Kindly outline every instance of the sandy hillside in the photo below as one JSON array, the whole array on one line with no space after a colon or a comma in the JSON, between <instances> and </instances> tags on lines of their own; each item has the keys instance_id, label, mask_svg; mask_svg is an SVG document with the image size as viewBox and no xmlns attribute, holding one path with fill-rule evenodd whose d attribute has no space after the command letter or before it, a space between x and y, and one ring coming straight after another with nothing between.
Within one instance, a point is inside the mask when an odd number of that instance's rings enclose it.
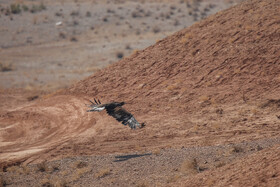
<instances>
[{"instance_id":1,"label":"sandy hillside","mask_svg":"<svg viewBox=\"0 0 280 187\"><path fill-rule=\"evenodd\" d=\"M241 0L236 0L190 1L183 1L179 0L171 1L165 1L149 0L144 2L131 0L125 1L62 0L58 1L48 0L0 0L0 88L23 88L29 90L37 90L52 91L70 86L75 82L84 78L92 74L96 71L123 58L130 55L135 51L143 49L153 44L158 40L163 38L225 8L232 6Z\"/></svg>"},{"instance_id":2,"label":"sandy hillside","mask_svg":"<svg viewBox=\"0 0 280 187\"><path fill-rule=\"evenodd\" d=\"M167 186L187 186L246 186L279 186L279 152L280 62L280 32L279 15L280 3L276 0L249 0L213 15L193 25L159 41L155 44L103 69L98 71L91 76L73 85L69 88L23 104L0 112L0 131L1 147L0 160L3 167L3 175L8 183L14 186L32 184L39 178L46 178L41 185L59 181L53 176L65 177L63 184L73 185L124 186ZM125 108L133 113L136 119L147 124L145 128L134 131L119 124L104 112L87 114L85 105L91 98L99 98L102 102L117 101L124 101L128 103ZM35 164L47 160L49 165L59 159L60 166L50 171L46 167L39 173ZM82 161L88 163L81 166L73 163L85 155L91 156ZM16 170L30 178L17 178L12 172ZM12 163L23 164L17 169L8 169ZM72 174L67 172L71 163L74 168ZM120 168L127 168L128 174ZM114 159L123 159L120 163Z\"/></svg>"}]
</instances>

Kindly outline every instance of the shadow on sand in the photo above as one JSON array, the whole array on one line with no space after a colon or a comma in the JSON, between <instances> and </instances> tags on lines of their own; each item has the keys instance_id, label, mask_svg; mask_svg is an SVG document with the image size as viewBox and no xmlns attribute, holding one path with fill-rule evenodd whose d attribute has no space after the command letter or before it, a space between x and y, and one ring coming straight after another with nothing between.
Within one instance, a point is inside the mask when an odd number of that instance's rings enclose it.
<instances>
[{"instance_id":1,"label":"shadow on sand","mask_svg":"<svg viewBox=\"0 0 280 187\"><path fill-rule=\"evenodd\" d=\"M127 155L115 156L116 161L115 159L114 162L119 162L128 160L134 158L146 156L152 155L152 153L148 153L144 154L133 154Z\"/></svg>"}]
</instances>

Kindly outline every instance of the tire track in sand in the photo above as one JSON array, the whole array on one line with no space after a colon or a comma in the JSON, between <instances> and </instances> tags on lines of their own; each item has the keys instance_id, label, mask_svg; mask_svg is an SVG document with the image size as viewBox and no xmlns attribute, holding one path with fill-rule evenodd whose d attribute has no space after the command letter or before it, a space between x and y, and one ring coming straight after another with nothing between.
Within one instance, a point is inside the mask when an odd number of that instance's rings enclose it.
<instances>
[{"instance_id":1,"label":"tire track in sand","mask_svg":"<svg viewBox=\"0 0 280 187\"><path fill-rule=\"evenodd\" d=\"M91 137L94 133L94 124L96 120L86 112L85 103L88 103L85 99L67 95L62 95L60 96L56 96L42 100L40 100L31 105L9 111L1 115L0 116L0 163L7 163L19 160L24 160L34 155L39 154L59 145L71 139L71 138L79 136L79 134L90 134L84 132L89 129Z\"/></svg>"}]
</instances>

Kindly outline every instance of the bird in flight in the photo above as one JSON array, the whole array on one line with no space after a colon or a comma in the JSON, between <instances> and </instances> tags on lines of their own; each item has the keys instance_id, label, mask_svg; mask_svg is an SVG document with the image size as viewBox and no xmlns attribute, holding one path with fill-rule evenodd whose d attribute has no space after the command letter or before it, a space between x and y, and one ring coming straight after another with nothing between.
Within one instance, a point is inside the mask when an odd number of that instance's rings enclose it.
<instances>
[{"instance_id":1,"label":"bird in flight","mask_svg":"<svg viewBox=\"0 0 280 187\"><path fill-rule=\"evenodd\" d=\"M92 112L97 111L99 112L105 109L108 114L113 117L124 125L128 125L131 129L136 129L136 127L141 128L145 127L145 123L141 123L141 124L136 120L132 114L128 112L123 108L121 107L126 103L124 102L113 102L105 104L101 104L100 100L99 99L97 100L94 98L95 103L90 100L91 104L87 106L90 108L87 112Z\"/></svg>"}]
</instances>

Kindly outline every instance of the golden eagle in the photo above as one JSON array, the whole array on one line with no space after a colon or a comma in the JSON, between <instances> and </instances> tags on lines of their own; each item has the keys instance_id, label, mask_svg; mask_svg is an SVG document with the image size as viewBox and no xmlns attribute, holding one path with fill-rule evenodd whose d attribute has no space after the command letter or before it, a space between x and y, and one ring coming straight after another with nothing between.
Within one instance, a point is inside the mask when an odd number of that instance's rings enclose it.
<instances>
[{"instance_id":1,"label":"golden eagle","mask_svg":"<svg viewBox=\"0 0 280 187\"><path fill-rule=\"evenodd\" d=\"M87 106L91 109L86 111L88 112L101 111L105 109L109 115L113 117L124 125L128 125L131 129L136 129L136 127L143 128L145 125L145 123L138 124L140 123L134 118L132 114L128 112L123 108L121 107L126 103L124 102L113 102L105 104L101 104L100 100L99 99L97 100L94 98L95 103L90 100L89 100L91 103L92 104Z\"/></svg>"}]
</instances>

